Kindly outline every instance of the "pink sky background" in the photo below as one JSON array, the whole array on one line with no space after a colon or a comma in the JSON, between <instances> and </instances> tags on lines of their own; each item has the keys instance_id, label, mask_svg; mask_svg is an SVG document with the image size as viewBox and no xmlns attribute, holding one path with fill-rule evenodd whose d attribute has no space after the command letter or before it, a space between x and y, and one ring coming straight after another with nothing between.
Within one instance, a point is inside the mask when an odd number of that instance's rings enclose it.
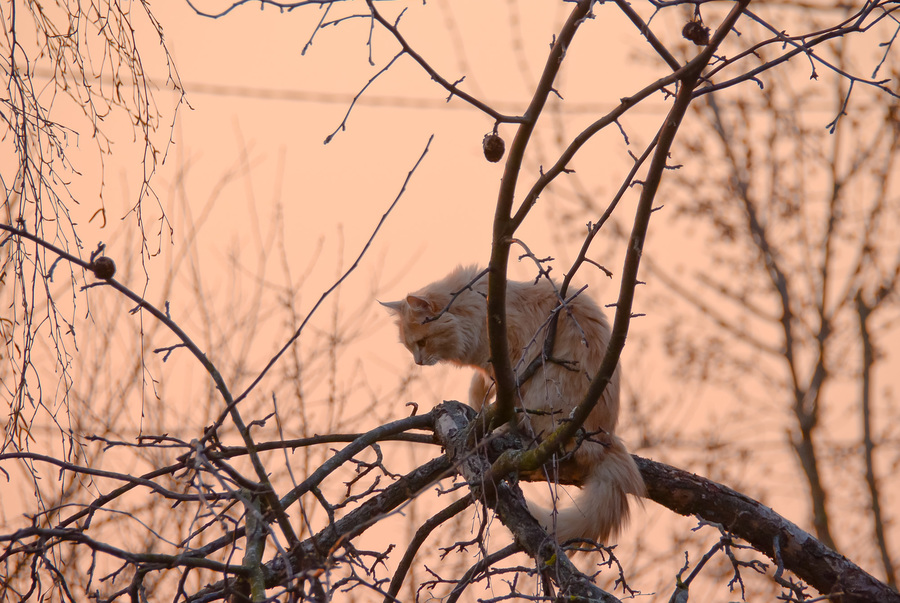
<instances>
[{"instance_id":1,"label":"pink sky background","mask_svg":"<svg viewBox=\"0 0 900 603\"><path fill-rule=\"evenodd\" d=\"M152 182L175 234L156 239L159 211L152 201L144 202L150 249L162 252L145 260L146 281L139 270L140 246L134 215L126 215L139 196L141 147L121 115L111 114L106 125L123 133L102 161L107 227L92 222L101 174L89 168L72 185L83 202L74 214L87 249L106 241L125 283L159 305L169 300L173 317L190 333L205 331L203 302L213 317L235 304L254 304L263 310L244 376L233 385L239 392L291 334L275 311L287 279L282 260L287 257L294 284L303 283L297 306L304 314L358 254L433 134L427 155L361 263L338 295L318 312L311 328L328 330L338 302L340 315L360 334L341 354L340 391L348 392L350 428L361 429L409 414L402 402L413 400L426 408L442 399L465 399L469 372L441 367L417 368L399 343L391 319L374 301L396 298L446 273L458 263L487 263L491 225L502 165L485 162L480 145L493 120L448 95L406 56L372 84L328 145L322 142L339 127L355 95L398 50L395 42L376 27L369 65L368 20L360 18L318 31L305 56L301 54L322 12L311 8L285 13L248 4L217 20L200 17L180 0L153 4L191 105L171 114L177 96L165 86L166 66L146 23L136 18L137 35L162 116L158 142L163 145L173 122L172 143ZM746 470L732 468L739 481L727 484L758 497L801 526L809 528L804 490L784 437L784 404L764 405L753 423L734 423L732 391L682 380L662 351L660 331L665 321L666 287L651 281L642 289L635 310L649 315L634 322L624 357L626 389L620 431L636 453L642 452L629 401L634 395L659 412L652 417L656 427L684 437L712 432L753 442L759 453ZM411 44L451 81L465 75L464 88L508 114L523 112L553 35L569 11L566 3L412 2L400 25ZM669 70L614 6L599 5L570 50L558 87L565 102L552 101L526 163L525 186L556 158L560 145L625 97ZM561 178L546 194L520 234L536 255L557 257L555 274L561 276L579 250L584 223L599 215L580 212L569 182ZM591 141L574 163L579 184L598 199L611 198L631 164L621 132L612 127ZM651 224L650 254L670 268L692 270L704 262L703 233L666 220L664 209ZM209 383L191 358L176 353L167 364L151 354L145 361L167 391L181 387L181 402L205 391ZM621 122L636 155L641 152L663 118L668 105L655 96ZM180 402L172 417L144 416L134 403L125 422L149 431L189 426L183 438L195 437L189 409ZM664 546L694 521L669 519L650 504L634 520ZM597 273L588 280L590 294L603 304L614 301L620 284ZM609 239L596 245L599 261L618 275L622 260L620 247ZM658 18L653 27L671 47L686 48L678 22ZM81 133L72 152L89 167L98 163L95 141ZM849 443L858 439L856 420L849 406L843 424L825 426ZM628 192L616 216L627 229L637 194ZM897 390L898 371L879 371L878 391ZM699 451L675 449L655 459L674 463ZM512 264L511 274L522 280L534 274L528 261ZM119 336L132 347L139 327L134 317ZM160 300L166 274L176 267L170 295ZM627 560L633 551L627 534L621 538L620 556ZM260 299L250 294L256 278L268 283ZM717 462L713 456L706 466L681 466L708 475ZM91 294L103 308L112 292L96 289ZM209 349L210 357L238 355L239 350ZM199 272L207 290L201 298L193 287ZM722 11L711 6L703 14L713 24ZM748 383L742 399L756 399L756 386ZM263 380L256 394L264 398L273 385ZM848 546L853 523L838 529ZM204 2L197 6L211 11L228 3ZM509 142L515 129L505 124L499 132ZM209 339L240 346L220 333ZM233 291L236 275L249 290ZM824 125L833 108L822 103ZM395 5L385 2L382 11L393 16ZM883 366L896 366L894 349ZM670 204L664 186L659 204ZM60 98L59 111L72 109ZM675 571L684 560L670 559ZM412 375L409 389L399 384Z\"/></svg>"}]
</instances>

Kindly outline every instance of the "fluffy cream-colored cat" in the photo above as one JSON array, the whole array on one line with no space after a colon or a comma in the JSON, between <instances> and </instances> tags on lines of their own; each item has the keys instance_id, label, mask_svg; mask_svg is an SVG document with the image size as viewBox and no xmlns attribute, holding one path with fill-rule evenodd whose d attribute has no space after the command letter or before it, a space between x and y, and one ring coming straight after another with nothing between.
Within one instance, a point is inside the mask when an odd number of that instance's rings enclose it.
<instances>
[{"instance_id":1,"label":"fluffy cream-colored cat","mask_svg":"<svg viewBox=\"0 0 900 603\"><path fill-rule=\"evenodd\" d=\"M384 303L397 317L401 341L412 353L417 364L426 365L446 362L478 369L470 390L470 403L479 409L490 395L492 375L486 320L487 312L487 275L468 286L483 271L475 266L458 268L444 278L408 295L403 301ZM555 529L560 542L575 538L584 538L604 543L615 535L629 516L628 494L644 496L645 487L637 466L620 439L614 435L619 409L619 368L583 428L592 435L576 449L567 472L583 477L584 487L572 506L555 513L530 504L531 512L549 531ZM547 361L532 377L520 386L518 399L520 408L537 413L521 413L520 426L537 438L554 430L560 420L565 420L586 392L590 379L597 372L610 337L610 326L601 309L583 293L567 303L568 311L561 311L553 353L556 362ZM560 303L553 285L544 278L537 283L510 281L507 286L507 316L509 347L514 368L520 373L542 351L548 318Z\"/></svg>"}]
</instances>

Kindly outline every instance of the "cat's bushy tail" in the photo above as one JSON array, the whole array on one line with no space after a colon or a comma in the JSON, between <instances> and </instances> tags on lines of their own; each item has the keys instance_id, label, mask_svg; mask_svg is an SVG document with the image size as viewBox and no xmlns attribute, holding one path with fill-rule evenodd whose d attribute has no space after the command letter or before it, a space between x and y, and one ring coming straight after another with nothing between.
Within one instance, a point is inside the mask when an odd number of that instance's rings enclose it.
<instances>
[{"instance_id":1,"label":"cat's bushy tail","mask_svg":"<svg viewBox=\"0 0 900 603\"><path fill-rule=\"evenodd\" d=\"M646 495L645 485L635 462L619 438L613 436L608 446L594 445L603 451L598 455L591 455L593 462L580 493L575 499L574 504L554 512L529 503L529 508L537 520L551 532L555 531L559 543L576 538L592 540L602 544L608 544L610 538L615 538L627 521L630 513L628 495L642 497Z\"/></svg>"}]
</instances>

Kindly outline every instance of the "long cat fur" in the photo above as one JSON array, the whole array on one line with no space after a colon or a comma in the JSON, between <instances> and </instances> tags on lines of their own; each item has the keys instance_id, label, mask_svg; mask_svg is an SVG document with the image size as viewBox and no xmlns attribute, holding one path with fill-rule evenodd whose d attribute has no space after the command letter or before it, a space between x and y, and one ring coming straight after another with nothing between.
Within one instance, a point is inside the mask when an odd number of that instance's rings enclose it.
<instances>
[{"instance_id":1,"label":"long cat fur","mask_svg":"<svg viewBox=\"0 0 900 603\"><path fill-rule=\"evenodd\" d=\"M468 286L483 271L476 266L460 266L444 278L428 285L399 301L383 303L397 318L401 341L410 351L418 365L427 365L446 362L477 369L470 390L470 403L478 409L488 400L493 377L486 323L487 276ZM618 417L620 371L618 366L602 397L584 424L584 429L590 434L575 451L568 470L583 478L584 485L574 504L556 512L529 504L532 514L549 530L554 530L560 543L577 537L604 543L617 535L629 516L629 495L645 496L645 486L636 464L622 442L614 433ZM560 420L566 419L585 393L591 377L597 372L610 338L610 327L603 311L583 293L567 303L568 312L561 311L553 352L554 359L566 361L566 366L559 362L546 362L518 391L519 404L524 409L543 413L520 413L520 427L537 438L554 430ZM551 282L542 278L537 283L509 281L507 285L507 330L513 366L521 370L542 351L548 317L560 302Z\"/></svg>"}]
</instances>

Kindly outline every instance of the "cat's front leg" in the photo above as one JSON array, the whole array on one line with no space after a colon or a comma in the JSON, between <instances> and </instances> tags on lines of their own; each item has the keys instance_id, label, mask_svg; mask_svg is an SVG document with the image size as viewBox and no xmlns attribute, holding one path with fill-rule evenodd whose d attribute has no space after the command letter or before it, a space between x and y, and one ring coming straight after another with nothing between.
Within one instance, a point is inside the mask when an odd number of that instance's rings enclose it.
<instances>
[{"instance_id":1,"label":"cat's front leg","mask_svg":"<svg viewBox=\"0 0 900 603\"><path fill-rule=\"evenodd\" d=\"M490 377L479 371L476 371L472 379L469 390L469 404L478 411L493 398L494 391L493 387L494 383Z\"/></svg>"}]
</instances>

